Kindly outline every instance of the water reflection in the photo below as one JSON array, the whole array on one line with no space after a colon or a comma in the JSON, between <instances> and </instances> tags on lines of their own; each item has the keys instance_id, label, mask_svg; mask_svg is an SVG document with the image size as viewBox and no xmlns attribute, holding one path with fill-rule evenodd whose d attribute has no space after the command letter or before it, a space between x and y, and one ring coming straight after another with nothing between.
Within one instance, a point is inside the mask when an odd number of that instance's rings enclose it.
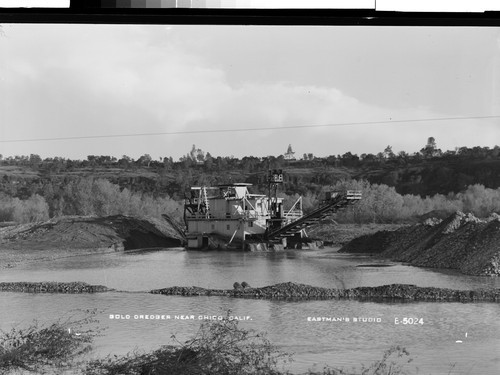
<instances>
[{"instance_id":1,"label":"water reflection","mask_svg":"<svg viewBox=\"0 0 500 375\"><path fill-rule=\"evenodd\" d=\"M256 287L290 281L324 287L347 288L362 286L374 286L395 283L402 283L459 289L473 289L489 287L500 287L500 278L469 276L463 275L456 271L419 268L362 255L338 254L334 248L314 251L291 251L270 253L200 252L190 252L180 249L158 250L149 249L144 251L124 252L69 257L48 261L28 263L11 269L2 270L0 281L83 281L95 284L101 284L121 290L140 291L177 285L182 286L203 286L209 288L232 288L233 283L245 281ZM389 267L358 267L367 263L377 265L392 265Z\"/></svg>"}]
</instances>

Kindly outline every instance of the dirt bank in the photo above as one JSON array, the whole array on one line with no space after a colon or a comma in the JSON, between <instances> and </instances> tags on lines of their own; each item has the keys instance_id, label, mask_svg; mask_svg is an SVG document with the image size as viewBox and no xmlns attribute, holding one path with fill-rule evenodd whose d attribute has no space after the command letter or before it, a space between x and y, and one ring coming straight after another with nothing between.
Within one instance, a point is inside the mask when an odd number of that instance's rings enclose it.
<instances>
[{"instance_id":1,"label":"dirt bank","mask_svg":"<svg viewBox=\"0 0 500 375\"><path fill-rule=\"evenodd\" d=\"M485 275L496 276L500 275L500 216L495 214L485 220L481 220L470 214L457 212L443 220L430 218L422 223L406 227L393 231L383 231L370 235L362 236L353 240L341 248L339 252L356 253L377 253L381 256L396 261L406 262L414 266L456 269L467 275Z\"/></svg>"},{"instance_id":2,"label":"dirt bank","mask_svg":"<svg viewBox=\"0 0 500 375\"><path fill-rule=\"evenodd\" d=\"M152 290L151 293L156 294L186 296L220 296L240 298L265 299L306 300L331 299L380 300L434 301L467 302L483 301L494 302L500 302L500 290L496 289L486 290L455 290L443 288L424 287L402 284L394 284L375 287L362 287L347 289L334 289L318 287L302 284L288 282L260 288L255 288L215 289L207 289L199 287L174 287Z\"/></svg>"},{"instance_id":3,"label":"dirt bank","mask_svg":"<svg viewBox=\"0 0 500 375\"><path fill-rule=\"evenodd\" d=\"M0 228L0 267L12 267L22 261L50 259L92 252L127 250L155 247L175 247L182 246L184 240L172 225L167 220L149 219L142 219L120 215L104 217L64 217L50 220L45 222L10 226Z\"/></svg>"}]
</instances>

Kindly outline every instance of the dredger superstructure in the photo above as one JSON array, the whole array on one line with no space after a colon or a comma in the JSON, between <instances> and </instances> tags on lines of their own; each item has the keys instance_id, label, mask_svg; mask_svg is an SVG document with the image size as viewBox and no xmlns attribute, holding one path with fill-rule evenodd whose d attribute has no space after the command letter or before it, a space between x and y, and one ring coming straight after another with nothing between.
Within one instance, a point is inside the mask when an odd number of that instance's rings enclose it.
<instances>
[{"instance_id":1,"label":"dredger superstructure","mask_svg":"<svg viewBox=\"0 0 500 375\"><path fill-rule=\"evenodd\" d=\"M268 174L268 194L252 194L249 189L253 185L248 183L235 183L212 186L204 186L192 187L185 196L184 215L188 248L193 249L201 249L210 248L210 238L217 238L219 245L223 242L227 245L240 246L245 249L245 243L259 243L280 244L285 248L289 240L299 241L306 236L305 229L323 219L338 210L361 199L361 193L357 191L329 192L319 208L305 215L302 210L302 200L301 196L289 209L284 209L283 198L278 197L278 186L283 184L283 170L270 170Z\"/></svg>"}]
</instances>

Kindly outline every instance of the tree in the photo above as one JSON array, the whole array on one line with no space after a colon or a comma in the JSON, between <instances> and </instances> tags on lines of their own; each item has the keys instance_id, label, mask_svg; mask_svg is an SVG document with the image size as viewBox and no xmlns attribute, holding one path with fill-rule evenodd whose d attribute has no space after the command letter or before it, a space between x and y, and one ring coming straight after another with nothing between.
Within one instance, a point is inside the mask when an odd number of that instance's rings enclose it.
<instances>
[{"instance_id":1,"label":"tree","mask_svg":"<svg viewBox=\"0 0 500 375\"><path fill-rule=\"evenodd\" d=\"M37 194L35 194L23 202L17 198L13 198L14 206L13 218L16 222L23 223L42 221L49 219L49 207L47 203L43 197Z\"/></svg>"},{"instance_id":2,"label":"tree","mask_svg":"<svg viewBox=\"0 0 500 375\"><path fill-rule=\"evenodd\" d=\"M63 215L81 215L86 216L95 214L93 204L93 194L92 192L93 178L79 178L78 180L74 180L65 185L62 192L62 196L64 203Z\"/></svg>"},{"instance_id":3,"label":"tree","mask_svg":"<svg viewBox=\"0 0 500 375\"><path fill-rule=\"evenodd\" d=\"M207 170L211 170L213 168L214 164L214 160L210 153L208 152L207 152L204 163L205 167Z\"/></svg>"},{"instance_id":4,"label":"tree","mask_svg":"<svg viewBox=\"0 0 500 375\"><path fill-rule=\"evenodd\" d=\"M205 160L205 152L199 148L195 148L197 147L193 144L191 151L187 155L188 158L197 163L203 163Z\"/></svg>"},{"instance_id":5,"label":"tree","mask_svg":"<svg viewBox=\"0 0 500 375\"><path fill-rule=\"evenodd\" d=\"M388 145L384 150L384 157L387 158L391 159L395 158L395 155L392 149L392 146Z\"/></svg>"},{"instance_id":6,"label":"tree","mask_svg":"<svg viewBox=\"0 0 500 375\"><path fill-rule=\"evenodd\" d=\"M144 165L148 167L150 166L152 159L152 157L148 154L143 154L137 161L138 164Z\"/></svg>"},{"instance_id":7,"label":"tree","mask_svg":"<svg viewBox=\"0 0 500 375\"><path fill-rule=\"evenodd\" d=\"M351 152L347 152L341 156L342 165L349 167L353 167L354 166L359 162L359 158L357 154L352 154Z\"/></svg>"},{"instance_id":8,"label":"tree","mask_svg":"<svg viewBox=\"0 0 500 375\"><path fill-rule=\"evenodd\" d=\"M189 153L180 158L179 161L181 164L181 168L185 170L192 167L194 162L193 159L192 160Z\"/></svg>"},{"instance_id":9,"label":"tree","mask_svg":"<svg viewBox=\"0 0 500 375\"><path fill-rule=\"evenodd\" d=\"M495 145L493 149L491 151L491 155L494 157L498 157L500 154L500 147L497 145ZM1 159L1 154L0 156L0 161Z\"/></svg>"},{"instance_id":10,"label":"tree","mask_svg":"<svg viewBox=\"0 0 500 375\"><path fill-rule=\"evenodd\" d=\"M203 163L205 159L205 156L203 151L199 150L200 151L202 152L198 152L196 156L196 161L199 163Z\"/></svg>"},{"instance_id":11,"label":"tree","mask_svg":"<svg viewBox=\"0 0 500 375\"><path fill-rule=\"evenodd\" d=\"M93 155L88 155L87 158L88 163L89 161L89 165L93 167L97 165L97 156Z\"/></svg>"},{"instance_id":12,"label":"tree","mask_svg":"<svg viewBox=\"0 0 500 375\"><path fill-rule=\"evenodd\" d=\"M361 155L361 158L363 162L370 163L376 163L377 161L377 156L371 153L367 153L369 154L365 154Z\"/></svg>"},{"instance_id":13,"label":"tree","mask_svg":"<svg viewBox=\"0 0 500 375\"><path fill-rule=\"evenodd\" d=\"M492 189L486 188L482 185L476 184L468 187L465 191L457 195L458 199L462 202L464 211L470 212L479 217L488 217L491 213L500 211L500 189Z\"/></svg>"},{"instance_id":14,"label":"tree","mask_svg":"<svg viewBox=\"0 0 500 375\"><path fill-rule=\"evenodd\" d=\"M123 168L128 169L128 168L132 162L133 164L133 159L132 159L128 156L127 155L123 155L121 159L118 160L118 165Z\"/></svg>"},{"instance_id":15,"label":"tree","mask_svg":"<svg viewBox=\"0 0 500 375\"><path fill-rule=\"evenodd\" d=\"M165 169L167 171L172 169L173 165L173 161L172 157L164 157L163 160L163 165Z\"/></svg>"},{"instance_id":16,"label":"tree","mask_svg":"<svg viewBox=\"0 0 500 375\"><path fill-rule=\"evenodd\" d=\"M119 186L111 183L107 180L103 179L98 179L93 182L91 189L93 213L99 216L105 216L113 214L118 213L117 210L122 209L118 203L120 194Z\"/></svg>"},{"instance_id":17,"label":"tree","mask_svg":"<svg viewBox=\"0 0 500 375\"><path fill-rule=\"evenodd\" d=\"M403 151L400 151L397 156L398 162L404 165L405 165L408 163L410 156L407 152Z\"/></svg>"},{"instance_id":18,"label":"tree","mask_svg":"<svg viewBox=\"0 0 500 375\"><path fill-rule=\"evenodd\" d=\"M39 168L37 167L41 164L42 160L40 156L35 154L31 154L29 159L29 163L32 168Z\"/></svg>"}]
</instances>

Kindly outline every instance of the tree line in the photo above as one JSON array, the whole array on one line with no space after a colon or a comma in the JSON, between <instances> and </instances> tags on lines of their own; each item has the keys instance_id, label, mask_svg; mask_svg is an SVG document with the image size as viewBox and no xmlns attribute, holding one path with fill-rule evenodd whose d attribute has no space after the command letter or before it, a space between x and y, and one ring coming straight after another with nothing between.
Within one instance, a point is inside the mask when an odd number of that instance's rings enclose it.
<instances>
[{"instance_id":1,"label":"tree line","mask_svg":"<svg viewBox=\"0 0 500 375\"><path fill-rule=\"evenodd\" d=\"M471 148L467 147L458 147L454 150L442 151L437 146L434 137L429 137L426 145L419 151L410 154L404 151L394 152L389 144L384 150L378 153L363 153L359 155L348 152L341 155L332 155L324 157L317 157L310 153L304 154L302 158L297 159L288 157L294 154L290 147L284 155L262 157L246 156L240 159L232 156L214 156L193 145L191 151L181 157L176 161L170 156L161 157L155 160L149 154L145 154L135 159L124 154L121 158L105 155L88 155L85 160L75 160L59 157L42 159L38 154L9 156L5 157L0 154L0 166L26 166L36 170L51 172L63 172L83 168L118 168L126 170L136 170L140 168L163 169L169 171L181 171L187 168L202 169L206 171L224 171L228 169L237 169L248 172L255 172L265 170L269 168L282 168L288 166L292 163L295 167L314 167L321 166L358 168L383 166L388 164L405 166L420 163L426 160L436 160L455 161L477 159L495 159L500 157L500 145L492 148L476 146Z\"/></svg>"},{"instance_id":2,"label":"tree line","mask_svg":"<svg viewBox=\"0 0 500 375\"><path fill-rule=\"evenodd\" d=\"M92 215L103 216L117 214L158 217L164 212L181 220L184 193L190 186L213 185L235 182L252 182L252 193L267 193L267 169L283 168L285 179L281 194L291 206L300 195L306 212L318 205L326 189L347 188L362 190L363 200L337 218L341 221L358 223L406 221L431 211L446 211L462 210L483 217L499 211L500 165L500 146L464 148L443 152L437 148L435 139L431 136L421 151L410 155L404 152L394 153L390 145L377 155L367 154L357 155L349 152L341 155L318 158L309 153L297 161L290 144L285 155L262 157L247 156L240 159L232 157L215 157L195 146L175 163L171 156L154 160L147 153L136 160L125 155L120 159L109 156L89 155L86 160L72 160L58 157L43 159L37 155L0 158L0 221L32 222L67 215Z\"/></svg>"},{"instance_id":3,"label":"tree line","mask_svg":"<svg viewBox=\"0 0 500 375\"><path fill-rule=\"evenodd\" d=\"M106 216L120 214L141 217L150 217L161 218L161 214L167 214L180 221L182 217L183 209L182 203L167 196L161 197L155 197L150 194L134 193L129 190L111 182L105 179L83 178L69 180L63 185L47 183L40 192L34 193L27 199L20 199L0 192L0 221L12 221L20 223L36 222L63 216Z\"/></svg>"},{"instance_id":4,"label":"tree line","mask_svg":"<svg viewBox=\"0 0 500 375\"><path fill-rule=\"evenodd\" d=\"M486 218L495 213L500 213L500 188L494 189L487 188L479 184L469 186L463 191L458 193L440 194L425 197L409 194L398 194L394 188L383 184L371 184L365 180L348 180L339 182L333 186L333 190L353 189L362 191L363 196L361 200L343 212L337 214L337 221L348 223L400 223L411 222L428 213L433 213L437 216L446 216L456 211L469 212L480 218Z\"/></svg>"},{"instance_id":5,"label":"tree line","mask_svg":"<svg viewBox=\"0 0 500 375\"><path fill-rule=\"evenodd\" d=\"M302 197L302 208L305 213L312 211L321 204L327 191L334 191L357 190L362 192L362 199L345 210L335 214L335 220L341 223L357 223L361 224L372 223L410 223L431 212L439 216L447 215L457 211L469 212L480 218L486 218L495 213L500 214L500 188L494 189L487 188L479 184L472 185L462 192L458 193L440 194L425 197L409 194L399 194L395 188L382 184L372 184L366 180L341 180L331 186L324 186L318 194L309 193ZM285 200L285 209L289 208L301 196L297 194L290 195L280 194Z\"/></svg>"},{"instance_id":6,"label":"tree line","mask_svg":"<svg viewBox=\"0 0 500 375\"><path fill-rule=\"evenodd\" d=\"M25 199L10 196L0 192L0 221L13 221L19 223L42 221L63 216L104 216L120 214L142 217L150 217L161 218L161 214L167 214L181 223L183 216L183 201L166 196L154 196L150 194L135 193L105 179L79 178L60 185L48 184L40 191ZM462 192L444 195L440 194L424 197L409 194L401 195L394 188L384 184L372 184L366 180L341 180L333 185L325 186L317 193L309 192L302 197L302 206L305 213L309 212L320 205L327 191L350 190L360 190L363 196L361 200L346 210L336 214L335 219L343 223L398 223L411 222L430 211L447 214L456 211L470 212L479 217L486 217L494 213L500 213L500 188L491 189L479 184L472 185ZM285 200L285 208L289 209L301 195L280 193Z\"/></svg>"}]
</instances>

